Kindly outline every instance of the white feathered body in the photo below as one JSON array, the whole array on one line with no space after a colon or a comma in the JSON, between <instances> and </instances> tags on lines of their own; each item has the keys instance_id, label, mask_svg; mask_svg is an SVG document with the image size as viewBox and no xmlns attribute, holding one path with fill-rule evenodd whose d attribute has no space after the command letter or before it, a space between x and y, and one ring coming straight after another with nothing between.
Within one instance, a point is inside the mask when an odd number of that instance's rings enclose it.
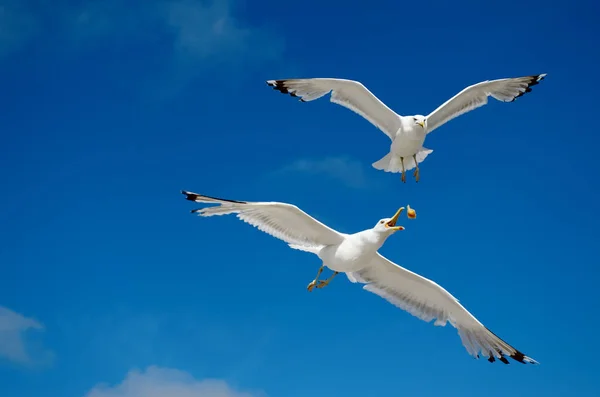
<instances>
[{"instance_id":1,"label":"white feathered body","mask_svg":"<svg viewBox=\"0 0 600 397\"><path fill-rule=\"evenodd\" d=\"M346 273L358 271L364 268L371 262L378 250L383 244L385 240L384 236L371 230L366 230L355 234L347 235L342 243L338 245L331 245L321 248L317 254L322 261L324 265L334 271L342 272Z\"/></svg>"},{"instance_id":2,"label":"white feathered body","mask_svg":"<svg viewBox=\"0 0 600 397\"><path fill-rule=\"evenodd\" d=\"M428 131L420 125L415 123L413 117L409 117L399 116L399 127L395 134L391 136L392 141L390 145L390 151L382 158L372 164L374 168L387 172L398 173L403 170L408 171L413 169L427 157L433 151L423 146ZM416 155L417 163L413 160Z\"/></svg>"},{"instance_id":3,"label":"white feathered body","mask_svg":"<svg viewBox=\"0 0 600 397\"><path fill-rule=\"evenodd\" d=\"M322 97L331 92L331 102L345 107L360 115L378 128L392 140L390 152L371 165L376 169L395 173L412 170L433 151L423 147L426 135L452 119L487 104L489 95L502 102L510 102L530 91L532 86L537 85L546 75L540 74L521 77L487 80L467 87L441 105L422 119L426 124L424 129L415 117L401 116L386 105L358 81L335 78L317 78L270 80L266 83L279 91L299 98L304 102L313 101Z\"/></svg>"},{"instance_id":4,"label":"white feathered body","mask_svg":"<svg viewBox=\"0 0 600 397\"><path fill-rule=\"evenodd\" d=\"M401 121L401 125L391 143L390 150L392 154L400 157L409 158L416 154L422 150L426 135L425 129L419 125L415 124L412 117L400 117Z\"/></svg>"},{"instance_id":5,"label":"white feathered body","mask_svg":"<svg viewBox=\"0 0 600 397\"><path fill-rule=\"evenodd\" d=\"M448 322L457 329L463 344L469 353L475 357L484 356L491 362L498 360L508 364L507 355L522 363L536 363L536 361L520 352L492 333L459 303L457 299L439 285L388 260L377 252L392 232L386 229L385 222L392 218L381 219L374 228L352 234L341 233L323 224L294 205L280 202L251 202L223 199L182 191L188 200L196 202L217 205L193 210L191 211L201 216L218 216L230 214L236 214L238 218L256 227L260 230L286 242L292 248L316 254L322 260L323 264L332 270L345 273L351 282L364 284L363 289L380 296L400 308L425 321L435 320L435 325L444 325Z\"/></svg>"}]
</instances>

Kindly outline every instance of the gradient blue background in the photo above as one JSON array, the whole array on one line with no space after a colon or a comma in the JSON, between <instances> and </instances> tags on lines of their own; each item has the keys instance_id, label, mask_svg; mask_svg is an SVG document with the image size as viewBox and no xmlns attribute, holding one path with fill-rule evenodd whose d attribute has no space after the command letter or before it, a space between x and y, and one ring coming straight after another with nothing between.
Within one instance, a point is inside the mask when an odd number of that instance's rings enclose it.
<instances>
[{"instance_id":1,"label":"gradient blue background","mask_svg":"<svg viewBox=\"0 0 600 397\"><path fill-rule=\"evenodd\" d=\"M335 1L250 1L230 3L228 14L237 25L258 32L252 39L214 44L209 52L173 63L173 36L152 23L110 25L97 35L80 39L63 26L68 10L86 8L86 2L22 3L16 8L35 15L39 29L0 57L0 208L0 304L44 324L46 330L32 341L55 354L51 363L26 367L0 359L0 395L10 397L81 397L99 382L119 383L130 369L154 365L181 369L198 378L217 377L243 389L262 390L269 396L359 396L367 395L446 396L598 396L599 236L598 115L598 2L590 1L419 2L373 1L364 4ZM541 366L505 365L470 358L454 329L424 323L342 278L311 294L305 290L319 266L318 258L295 250L231 217L198 219L188 212L197 206L182 199L180 189L240 200L291 202L339 231L354 232L367 228L409 202L418 212L417 221L402 220L407 230L392 237L380 251L392 260L443 285L491 330L539 362ZM515 103L494 102L446 124L429 136L425 146L435 150L422 165L420 183L377 171L369 165L388 152L389 138L358 116L327 99L304 104L267 88L266 79L300 77L341 77L359 80L399 114L427 113L466 86L483 80L548 72L548 77ZM129 15L128 6L120 5L114 15Z\"/></svg>"}]
</instances>

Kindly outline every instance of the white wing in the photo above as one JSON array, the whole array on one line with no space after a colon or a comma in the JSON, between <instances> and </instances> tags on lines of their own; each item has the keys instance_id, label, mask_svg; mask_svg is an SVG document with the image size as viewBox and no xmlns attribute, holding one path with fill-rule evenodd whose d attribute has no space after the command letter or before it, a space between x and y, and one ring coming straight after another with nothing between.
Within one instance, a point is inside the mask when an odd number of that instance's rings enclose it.
<instances>
[{"instance_id":1,"label":"white wing","mask_svg":"<svg viewBox=\"0 0 600 397\"><path fill-rule=\"evenodd\" d=\"M395 264L379 254L374 259L364 270L349 274L349 280L368 284L363 288L387 300L398 307L427 322L436 319L434 325L445 326L448 321L457 329L463 344L469 353L479 359L479 352L491 362L497 359L508 364L505 354L522 363L537 363L496 336L484 326L459 303L457 299L439 285L434 282Z\"/></svg>"},{"instance_id":2,"label":"white wing","mask_svg":"<svg viewBox=\"0 0 600 397\"><path fill-rule=\"evenodd\" d=\"M452 119L477 108L487 104L489 95L502 102L510 102L530 91L532 86L537 85L547 74L538 75L515 78L508 78L481 82L468 87L440 106L426 117L427 123L427 131L429 133Z\"/></svg>"},{"instance_id":3,"label":"white wing","mask_svg":"<svg viewBox=\"0 0 600 397\"><path fill-rule=\"evenodd\" d=\"M196 213L201 216L208 216L234 214L240 219L275 237L284 241L294 248L298 249L319 247L338 244L343 241L344 235L328 227L310 216L295 206L290 204L277 202L249 202L221 199L197 194L192 192L182 191L188 200L202 203L219 204L221 205L192 210L192 213Z\"/></svg>"},{"instance_id":4,"label":"white wing","mask_svg":"<svg viewBox=\"0 0 600 397\"><path fill-rule=\"evenodd\" d=\"M268 80L267 84L283 93L298 97L304 102L315 100L331 92L331 102L341 105L355 112L363 117L376 126L392 139L395 137L396 133L400 127L400 116L389 108L367 89L364 85L357 81L343 79L323 78L311 78L309 79L298 79Z\"/></svg>"}]
</instances>

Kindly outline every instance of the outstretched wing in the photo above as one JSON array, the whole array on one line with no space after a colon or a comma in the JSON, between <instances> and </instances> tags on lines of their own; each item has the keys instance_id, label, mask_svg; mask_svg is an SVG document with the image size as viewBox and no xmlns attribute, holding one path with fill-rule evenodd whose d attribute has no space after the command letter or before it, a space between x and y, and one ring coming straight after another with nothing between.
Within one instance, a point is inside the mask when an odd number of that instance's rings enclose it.
<instances>
[{"instance_id":1,"label":"outstretched wing","mask_svg":"<svg viewBox=\"0 0 600 397\"><path fill-rule=\"evenodd\" d=\"M307 214L294 205L277 202L250 202L222 199L198 194L186 191L182 191L188 201L220 205L192 210L192 212L202 216L237 214L238 218L256 227L260 230L284 241L295 248L308 247L316 247L339 244L343 241L344 235L330 228Z\"/></svg>"},{"instance_id":2,"label":"outstretched wing","mask_svg":"<svg viewBox=\"0 0 600 397\"><path fill-rule=\"evenodd\" d=\"M315 100L331 92L331 102L341 105L357 113L376 126L392 139L395 137L396 133L400 127L400 116L393 111L368 90L364 85L357 81L344 79L324 78L312 78L308 79L298 79L268 80L267 84L283 93L298 97L304 102Z\"/></svg>"},{"instance_id":3,"label":"outstretched wing","mask_svg":"<svg viewBox=\"0 0 600 397\"><path fill-rule=\"evenodd\" d=\"M537 85L547 74L536 75L516 78L508 78L481 82L470 86L466 88L440 106L426 117L427 121L427 131L429 133L452 119L477 108L487 104L489 95L502 102L510 102L530 91L532 86Z\"/></svg>"},{"instance_id":4,"label":"outstretched wing","mask_svg":"<svg viewBox=\"0 0 600 397\"><path fill-rule=\"evenodd\" d=\"M522 363L529 363L538 364L535 360L525 355L505 342L490 331L463 307L456 298L439 285L434 282L395 264L378 253L374 260L363 270L349 274L350 280L368 284L363 288L387 300L391 303L424 321L429 322L435 319L435 325L444 326L448 322L456 328L464 346L472 356L479 358L479 352L483 356L488 357L488 361L493 362L497 359L508 365L507 355Z\"/></svg>"}]
</instances>

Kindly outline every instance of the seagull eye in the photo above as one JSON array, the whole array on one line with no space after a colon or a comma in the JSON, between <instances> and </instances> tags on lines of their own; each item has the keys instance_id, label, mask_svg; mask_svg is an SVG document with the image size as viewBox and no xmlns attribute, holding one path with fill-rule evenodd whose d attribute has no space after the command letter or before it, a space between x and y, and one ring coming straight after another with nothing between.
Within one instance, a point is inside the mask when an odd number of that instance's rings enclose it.
<instances>
[{"instance_id":1,"label":"seagull eye","mask_svg":"<svg viewBox=\"0 0 600 397\"><path fill-rule=\"evenodd\" d=\"M382 220L378 223L383 224L385 222Z\"/></svg>"}]
</instances>

